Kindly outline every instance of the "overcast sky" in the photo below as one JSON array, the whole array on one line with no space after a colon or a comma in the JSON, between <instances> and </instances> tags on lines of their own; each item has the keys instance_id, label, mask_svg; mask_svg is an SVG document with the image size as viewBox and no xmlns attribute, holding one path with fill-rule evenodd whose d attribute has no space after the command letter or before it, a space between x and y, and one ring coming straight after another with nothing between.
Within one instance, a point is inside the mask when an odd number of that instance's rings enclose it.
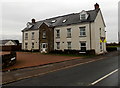
<instances>
[{"instance_id":1,"label":"overcast sky","mask_svg":"<svg viewBox=\"0 0 120 88\"><path fill-rule=\"evenodd\" d=\"M94 4L97 3L99 4L106 24L107 37L107 41L110 42L117 42L118 40L118 4L119 0L3 0L1 3L1 7L3 8L0 8L2 12L1 13L0 15L2 19L2 24L0 24L1 27L2 25L2 30L0 31L0 35L2 35L2 38L5 39L17 39L21 41L22 37L21 29L22 30L25 26L26 28L26 24L29 20L30 22L32 18L35 18L37 22L38 21L43 20L49 18L58 16L73 13L77 13L82 11L83 10L93 10L94 8Z\"/></svg>"}]
</instances>

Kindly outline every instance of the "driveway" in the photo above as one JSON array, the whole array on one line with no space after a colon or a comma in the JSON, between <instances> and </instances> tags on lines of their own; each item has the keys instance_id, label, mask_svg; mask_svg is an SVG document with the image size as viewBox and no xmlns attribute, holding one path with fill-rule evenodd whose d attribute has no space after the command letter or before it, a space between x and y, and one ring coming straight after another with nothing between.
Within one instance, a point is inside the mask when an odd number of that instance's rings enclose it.
<instances>
[{"instance_id":1,"label":"driveway","mask_svg":"<svg viewBox=\"0 0 120 88\"><path fill-rule=\"evenodd\" d=\"M46 55L38 53L23 52L18 52L16 53L17 55L17 63L14 65L7 68L3 69L3 71L15 69L28 67L42 65L50 63L53 63L67 60L78 59L83 58L81 57L76 57L68 56L64 56L50 55Z\"/></svg>"}]
</instances>

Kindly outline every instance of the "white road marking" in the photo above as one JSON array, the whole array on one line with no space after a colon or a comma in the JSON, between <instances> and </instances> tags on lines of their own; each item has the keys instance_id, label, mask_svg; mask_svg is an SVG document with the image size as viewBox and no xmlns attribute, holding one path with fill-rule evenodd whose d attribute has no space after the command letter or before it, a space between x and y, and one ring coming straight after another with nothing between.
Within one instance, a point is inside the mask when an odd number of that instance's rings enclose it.
<instances>
[{"instance_id":1,"label":"white road marking","mask_svg":"<svg viewBox=\"0 0 120 88\"><path fill-rule=\"evenodd\" d=\"M106 78L114 73L118 71L118 69L117 69L113 71L99 79L91 83L91 85L94 85L99 82Z\"/></svg>"}]
</instances>

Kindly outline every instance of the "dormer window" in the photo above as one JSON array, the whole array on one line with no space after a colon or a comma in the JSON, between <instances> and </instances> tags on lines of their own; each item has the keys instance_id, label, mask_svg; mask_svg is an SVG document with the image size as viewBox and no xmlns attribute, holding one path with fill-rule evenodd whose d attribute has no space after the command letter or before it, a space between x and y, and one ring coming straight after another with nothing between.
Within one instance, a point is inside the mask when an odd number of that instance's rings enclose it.
<instances>
[{"instance_id":1,"label":"dormer window","mask_svg":"<svg viewBox=\"0 0 120 88\"><path fill-rule=\"evenodd\" d=\"M50 21L53 23L54 23L57 21L55 20Z\"/></svg>"},{"instance_id":2,"label":"dormer window","mask_svg":"<svg viewBox=\"0 0 120 88\"><path fill-rule=\"evenodd\" d=\"M80 14L80 20L82 20L80 21L87 20L88 16L88 13L87 12L83 10Z\"/></svg>"},{"instance_id":3,"label":"dormer window","mask_svg":"<svg viewBox=\"0 0 120 88\"><path fill-rule=\"evenodd\" d=\"M67 20L65 19L61 22L65 23Z\"/></svg>"},{"instance_id":4,"label":"dormer window","mask_svg":"<svg viewBox=\"0 0 120 88\"><path fill-rule=\"evenodd\" d=\"M81 20L85 20L86 19L86 15L85 14L81 14Z\"/></svg>"},{"instance_id":5,"label":"dormer window","mask_svg":"<svg viewBox=\"0 0 120 88\"><path fill-rule=\"evenodd\" d=\"M29 21L27 24L27 28L31 28L32 26L32 25Z\"/></svg>"}]
</instances>

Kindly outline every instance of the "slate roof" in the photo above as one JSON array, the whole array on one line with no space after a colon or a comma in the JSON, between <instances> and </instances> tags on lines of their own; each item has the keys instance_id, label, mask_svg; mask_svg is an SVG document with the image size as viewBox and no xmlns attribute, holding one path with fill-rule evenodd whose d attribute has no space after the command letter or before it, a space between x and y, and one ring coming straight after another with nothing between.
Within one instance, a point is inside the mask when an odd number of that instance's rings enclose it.
<instances>
[{"instance_id":1,"label":"slate roof","mask_svg":"<svg viewBox=\"0 0 120 88\"><path fill-rule=\"evenodd\" d=\"M89 16L87 20L83 21L80 20L80 15L79 14L81 13L74 13L66 15L55 17L40 21L38 21L34 24L33 25L31 28L26 28L21 31L34 30L35 30L39 28L43 22L44 23L46 24L50 27L54 27L63 26L74 24L77 24L85 22L93 22L95 19L97 15L99 9L95 9L97 10L92 10L86 11ZM53 23L52 21L55 20L57 21ZM63 20L65 20L66 18L66 22L63 22Z\"/></svg>"}]
</instances>

